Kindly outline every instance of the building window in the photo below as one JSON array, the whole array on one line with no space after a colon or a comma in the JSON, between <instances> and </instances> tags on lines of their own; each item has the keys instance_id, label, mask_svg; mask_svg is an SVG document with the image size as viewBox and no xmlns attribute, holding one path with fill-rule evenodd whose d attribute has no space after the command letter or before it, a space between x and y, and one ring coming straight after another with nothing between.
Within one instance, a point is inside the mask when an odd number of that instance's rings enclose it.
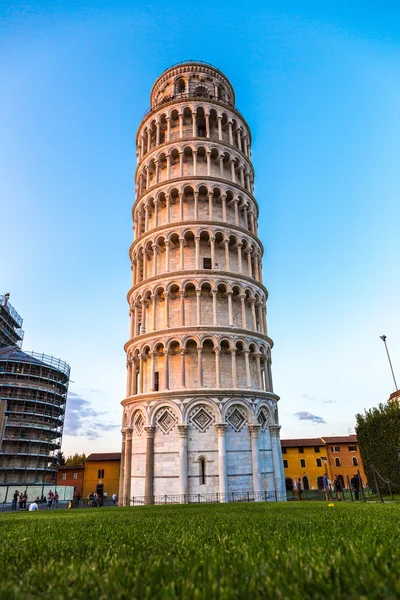
<instances>
[{"instance_id":1,"label":"building window","mask_svg":"<svg viewBox=\"0 0 400 600\"><path fill-rule=\"evenodd\" d=\"M211 258L208 258L204 257L203 260L203 268L206 269L212 269L212 265Z\"/></svg>"},{"instance_id":2,"label":"building window","mask_svg":"<svg viewBox=\"0 0 400 600\"><path fill-rule=\"evenodd\" d=\"M351 452L356 452L357 450L357 446L355 445L350 445L352 446L348 446L348 450Z\"/></svg>"},{"instance_id":3,"label":"building window","mask_svg":"<svg viewBox=\"0 0 400 600\"><path fill-rule=\"evenodd\" d=\"M356 457L352 457L352 462L353 466L358 466L358 459Z\"/></svg>"},{"instance_id":4,"label":"building window","mask_svg":"<svg viewBox=\"0 0 400 600\"><path fill-rule=\"evenodd\" d=\"M157 370L154 375L154 389L155 391L159 391L159 373Z\"/></svg>"},{"instance_id":5,"label":"building window","mask_svg":"<svg viewBox=\"0 0 400 600\"><path fill-rule=\"evenodd\" d=\"M206 481L206 459L202 456L199 460L199 481L200 485L205 485Z\"/></svg>"},{"instance_id":6,"label":"building window","mask_svg":"<svg viewBox=\"0 0 400 600\"><path fill-rule=\"evenodd\" d=\"M340 447L338 446L332 446L331 448L332 452L340 452Z\"/></svg>"},{"instance_id":7,"label":"building window","mask_svg":"<svg viewBox=\"0 0 400 600\"><path fill-rule=\"evenodd\" d=\"M75 472L73 474L73 479L76 480L78 479L78 474L79 473Z\"/></svg>"},{"instance_id":8,"label":"building window","mask_svg":"<svg viewBox=\"0 0 400 600\"><path fill-rule=\"evenodd\" d=\"M306 467L306 461L305 459L301 459L300 462L301 467L304 468Z\"/></svg>"},{"instance_id":9,"label":"building window","mask_svg":"<svg viewBox=\"0 0 400 600\"><path fill-rule=\"evenodd\" d=\"M282 449L282 454L286 454L287 453L287 449L288 448L284 447Z\"/></svg>"},{"instance_id":10,"label":"building window","mask_svg":"<svg viewBox=\"0 0 400 600\"><path fill-rule=\"evenodd\" d=\"M62 475L62 480L66 480L66 472L63 472Z\"/></svg>"},{"instance_id":11,"label":"building window","mask_svg":"<svg viewBox=\"0 0 400 600\"><path fill-rule=\"evenodd\" d=\"M317 457L316 462L317 467L321 467L322 465L322 461L319 457L318 459Z\"/></svg>"},{"instance_id":12,"label":"building window","mask_svg":"<svg viewBox=\"0 0 400 600\"><path fill-rule=\"evenodd\" d=\"M103 479L104 477L104 469L98 469L98 479Z\"/></svg>"},{"instance_id":13,"label":"building window","mask_svg":"<svg viewBox=\"0 0 400 600\"><path fill-rule=\"evenodd\" d=\"M288 467L288 460L283 460L283 465L286 470Z\"/></svg>"},{"instance_id":14,"label":"building window","mask_svg":"<svg viewBox=\"0 0 400 600\"><path fill-rule=\"evenodd\" d=\"M314 447L314 452L316 453L320 453L320 447Z\"/></svg>"},{"instance_id":15,"label":"building window","mask_svg":"<svg viewBox=\"0 0 400 600\"><path fill-rule=\"evenodd\" d=\"M335 458L335 466L341 466L341 463L339 458Z\"/></svg>"},{"instance_id":16,"label":"building window","mask_svg":"<svg viewBox=\"0 0 400 600\"><path fill-rule=\"evenodd\" d=\"M304 448L303 447L299 447L299 453L304 453Z\"/></svg>"}]
</instances>

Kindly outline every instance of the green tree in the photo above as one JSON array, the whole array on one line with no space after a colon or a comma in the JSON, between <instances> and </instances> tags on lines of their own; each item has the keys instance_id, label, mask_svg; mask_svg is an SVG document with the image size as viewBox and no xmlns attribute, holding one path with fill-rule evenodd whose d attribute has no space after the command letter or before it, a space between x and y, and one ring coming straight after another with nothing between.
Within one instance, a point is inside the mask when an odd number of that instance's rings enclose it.
<instances>
[{"instance_id":1,"label":"green tree","mask_svg":"<svg viewBox=\"0 0 400 600\"><path fill-rule=\"evenodd\" d=\"M400 462L398 456L398 450L400 446L400 402L381 404L377 407L367 410L362 414L356 414L357 425L356 430L360 452L365 472L370 486L375 488L371 465L373 464L383 478L390 481L394 492L400 492ZM389 492L388 486L381 481L383 492Z\"/></svg>"},{"instance_id":2,"label":"green tree","mask_svg":"<svg viewBox=\"0 0 400 600\"><path fill-rule=\"evenodd\" d=\"M86 457L85 453L81 454L76 453L72 456L68 456L65 462L66 467L67 466L78 465L82 465L85 463Z\"/></svg>"},{"instance_id":3,"label":"green tree","mask_svg":"<svg viewBox=\"0 0 400 600\"><path fill-rule=\"evenodd\" d=\"M59 466L61 466L65 465L65 456L63 452L61 451L60 450L57 454L57 462Z\"/></svg>"}]
</instances>

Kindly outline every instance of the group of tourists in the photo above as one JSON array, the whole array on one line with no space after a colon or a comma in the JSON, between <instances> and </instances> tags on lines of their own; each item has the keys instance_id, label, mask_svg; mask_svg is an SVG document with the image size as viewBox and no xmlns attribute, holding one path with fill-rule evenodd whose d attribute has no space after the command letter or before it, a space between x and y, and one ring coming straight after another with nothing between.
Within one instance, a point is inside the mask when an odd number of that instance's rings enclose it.
<instances>
[{"instance_id":1,"label":"group of tourists","mask_svg":"<svg viewBox=\"0 0 400 600\"><path fill-rule=\"evenodd\" d=\"M327 501L331 500L331 494L333 494L337 501L342 501L343 486L342 481L336 474L331 482L329 479L327 473L325 473L323 477L322 486ZM360 495L360 478L356 473L351 479L350 484L351 490L354 492L355 500L358 500ZM295 478L293 486L297 499L297 500L301 501L303 491L300 478Z\"/></svg>"},{"instance_id":2,"label":"group of tourists","mask_svg":"<svg viewBox=\"0 0 400 600\"><path fill-rule=\"evenodd\" d=\"M39 510L39 504L47 504L47 507L50 509L54 503L57 508L59 500L59 495L57 491L53 492L51 489L46 497L43 493L40 499L37 495L35 499L29 506L29 511ZM11 511L15 511L19 509L21 511L27 510L28 495L27 491L21 492L19 490L15 490L12 499Z\"/></svg>"}]
</instances>

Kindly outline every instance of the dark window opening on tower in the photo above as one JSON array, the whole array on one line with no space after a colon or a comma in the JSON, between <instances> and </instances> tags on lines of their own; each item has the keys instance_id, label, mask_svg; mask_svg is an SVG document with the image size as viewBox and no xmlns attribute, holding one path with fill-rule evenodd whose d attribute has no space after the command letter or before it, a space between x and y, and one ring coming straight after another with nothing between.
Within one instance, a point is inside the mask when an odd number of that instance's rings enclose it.
<instances>
[{"instance_id":1,"label":"dark window opening on tower","mask_svg":"<svg viewBox=\"0 0 400 600\"><path fill-rule=\"evenodd\" d=\"M203 268L206 269L212 269L212 263L211 258L203 258Z\"/></svg>"},{"instance_id":2,"label":"dark window opening on tower","mask_svg":"<svg viewBox=\"0 0 400 600\"><path fill-rule=\"evenodd\" d=\"M206 481L206 462L205 458L200 458L200 462L199 460L200 466L200 474L199 472L200 485L205 485Z\"/></svg>"},{"instance_id":3,"label":"dark window opening on tower","mask_svg":"<svg viewBox=\"0 0 400 600\"><path fill-rule=\"evenodd\" d=\"M159 373L157 370L154 375L154 389L155 391L159 391Z\"/></svg>"}]
</instances>

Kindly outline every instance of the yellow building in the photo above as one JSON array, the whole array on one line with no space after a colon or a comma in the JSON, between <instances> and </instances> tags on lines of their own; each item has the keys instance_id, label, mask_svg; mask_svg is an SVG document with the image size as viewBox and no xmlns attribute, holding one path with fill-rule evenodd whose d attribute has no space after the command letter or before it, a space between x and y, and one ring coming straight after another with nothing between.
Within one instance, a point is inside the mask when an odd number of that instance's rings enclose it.
<instances>
[{"instance_id":1,"label":"yellow building","mask_svg":"<svg viewBox=\"0 0 400 600\"><path fill-rule=\"evenodd\" d=\"M83 498L87 497L92 492L97 493L99 497L103 497L105 491L109 499L114 492L118 494L120 471L120 459L121 455L118 451L114 453L95 453L88 456L85 463L85 468L83 488Z\"/></svg>"},{"instance_id":2,"label":"yellow building","mask_svg":"<svg viewBox=\"0 0 400 600\"><path fill-rule=\"evenodd\" d=\"M359 451L356 434L347 436L331 436L322 438L294 439L281 440L283 464L287 491L293 489L293 481L300 477L303 490L323 488L322 479L325 471L331 481L336 474L341 481L344 488L348 488L348 478L351 479L358 469L365 485L366 480Z\"/></svg>"}]
</instances>

